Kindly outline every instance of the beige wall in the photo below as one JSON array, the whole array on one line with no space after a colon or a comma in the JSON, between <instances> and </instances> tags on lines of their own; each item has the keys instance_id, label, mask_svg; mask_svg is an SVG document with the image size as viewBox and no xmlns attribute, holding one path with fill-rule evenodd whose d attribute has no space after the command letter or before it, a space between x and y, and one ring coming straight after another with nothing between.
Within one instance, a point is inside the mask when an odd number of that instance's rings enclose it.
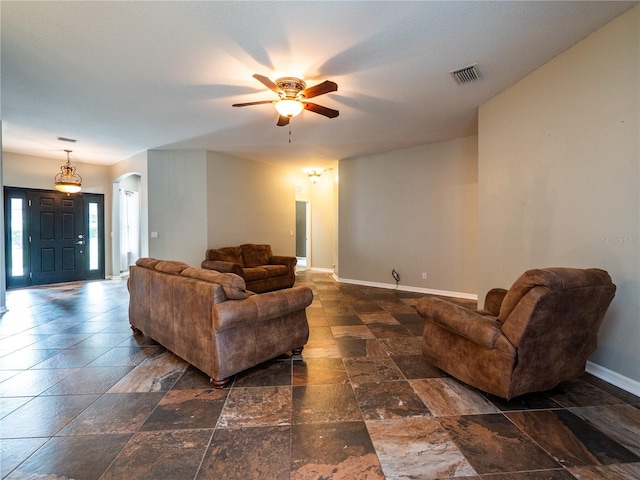
<instances>
[{"instance_id":1,"label":"beige wall","mask_svg":"<svg viewBox=\"0 0 640 480\"><path fill-rule=\"evenodd\" d=\"M387 284L395 284L390 272L395 268L401 275L400 285L424 289L471 294L476 293L477 243L477 136L459 139L341 161L339 167L339 278ZM422 280L422 272L426 273L426 279Z\"/></svg>"},{"instance_id":2,"label":"beige wall","mask_svg":"<svg viewBox=\"0 0 640 480\"><path fill-rule=\"evenodd\" d=\"M153 150L148 152L148 195L149 211L148 215L149 245L149 255L154 258L184 261L193 266L199 266L207 246L207 209L203 206L207 205L207 155L205 151L163 151ZM155 231L158 238L152 238Z\"/></svg>"},{"instance_id":3,"label":"beige wall","mask_svg":"<svg viewBox=\"0 0 640 480\"><path fill-rule=\"evenodd\" d=\"M210 248L239 245L245 243L264 243L272 245L273 254L295 256L295 175L288 169L281 167L207 151L207 184L208 190L207 211L207 244ZM199 254L204 259L204 248Z\"/></svg>"},{"instance_id":4,"label":"beige wall","mask_svg":"<svg viewBox=\"0 0 640 480\"><path fill-rule=\"evenodd\" d=\"M609 271L619 289L601 330L599 349L590 359L597 365L636 382L640 381L640 184L640 97L640 7L636 6L482 106L479 111L479 192L478 275L480 296L494 286L508 287L525 269L551 266L599 267Z\"/></svg>"}]
</instances>

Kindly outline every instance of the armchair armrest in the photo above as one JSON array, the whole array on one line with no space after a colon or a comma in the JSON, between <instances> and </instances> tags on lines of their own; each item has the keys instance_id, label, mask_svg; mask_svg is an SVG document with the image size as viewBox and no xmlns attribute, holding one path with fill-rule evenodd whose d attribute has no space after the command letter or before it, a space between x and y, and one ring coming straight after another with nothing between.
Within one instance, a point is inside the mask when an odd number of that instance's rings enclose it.
<instances>
[{"instance_id":1,"label":"armchair armrest","mask_svg":"<svg viewBox=\"0 0 640 480\"><path fill-rule=\"evenodd\" d=\"M433 297L427 297L420 300L417 305L417 311L423 317L432 321L438 325L477 344L481 345L488 348L494 348L498 339L503 336L499 323L495 317L486 316L452 303Z\"/></svg>"},{"instance_id":2,"label":"armchair armrest","mask_svg":"<svg viewBox=\"0 0 640 480\"><path fill-rule=\"evenodd\" d=\"M201 268L211 270L215 270L222 273L233 273L243 277L243 270L241 265L236 263L222 261L210 260L204 260L201 264Z\"/></svg>"},{"instance_id":3,"label":"armchair armrest","mask_svg":"<svg viewBox=\"0 0 640 480\"><path fill-rule=\"evenodd\" d=\"M504 299L507 293L506 289L499 288L495 288L486 293L485 297L484 310L489 312L493 315L497 317L499 315L501 306Z\"/></svg>"},{"instance_id":4,"label":"armchair armrest","mask_svg":"<svg viewBox=\"0 0 640 480\"><path fill-rule=\"evenodd\" d=\"M245 325L249 322L258 322L268 320L304 309L313 301L313 293L309 287L294 287L289 289L253 295L243 300L230 300L216 304L213 308L217 310L217 316L214 310L214 329L220 331L241 325Z\"/></svg>"},{"instance_id":5,"label":"armchair armrest","mask_svg":"<svg viewBox=\"0 0 640 480\"><path fill-rule=\"evenodd\" d=\"M297 263L297 257L285 256L274 255L270 257L269 262L270 265L284 265L291 269L295 267Z\"/></svg>"}]
</instances>

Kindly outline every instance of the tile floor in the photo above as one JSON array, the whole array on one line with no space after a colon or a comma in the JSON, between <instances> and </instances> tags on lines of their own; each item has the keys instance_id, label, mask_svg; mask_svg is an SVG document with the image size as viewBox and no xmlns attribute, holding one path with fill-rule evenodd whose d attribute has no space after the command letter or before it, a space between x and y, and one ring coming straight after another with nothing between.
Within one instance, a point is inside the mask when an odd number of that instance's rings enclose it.
<instances>
[{"instance_id":1,"label":"tile floor","mask_svg":"<svg viewBox=\"0 0 640 480\"><path fill-rule=\"evenodd\" d=\"M127 319L127 295L124 281L115 280L16 290L8 292L9 311L0 320L0 407L1 477L13 479L346 479L438 479L456 477L471 479L640 479L640 399L588 375L545 393L529 395L507 402L465 386L425 362L420 355L421 320L413 308L420 295L337 283L326 273L301 272L297 283L312 287L316 299L307 311L312 334L302 356L279 358L236 376L229 389L211 390L205 376L146 337L131 333ZM473 308L473 302L458 301Z\"/></svg>"}]
</instances>

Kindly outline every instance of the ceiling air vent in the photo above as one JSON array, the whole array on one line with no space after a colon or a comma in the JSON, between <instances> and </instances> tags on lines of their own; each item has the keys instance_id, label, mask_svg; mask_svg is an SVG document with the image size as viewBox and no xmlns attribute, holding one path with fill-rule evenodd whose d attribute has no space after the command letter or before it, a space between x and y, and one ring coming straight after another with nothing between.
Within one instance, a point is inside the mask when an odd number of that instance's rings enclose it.
<instances>
[{"instance_id":1,"label":"ceiling air vent","mask_svg":"<svg viewBox=\"0 0 640 480\"><path fill-rule=\"evenodd\" d=\"M464 84L479 80L480 76L475 64L469 66L450 72L453 77L457 83L461 85Z\"/></svg>"}]
</instances>

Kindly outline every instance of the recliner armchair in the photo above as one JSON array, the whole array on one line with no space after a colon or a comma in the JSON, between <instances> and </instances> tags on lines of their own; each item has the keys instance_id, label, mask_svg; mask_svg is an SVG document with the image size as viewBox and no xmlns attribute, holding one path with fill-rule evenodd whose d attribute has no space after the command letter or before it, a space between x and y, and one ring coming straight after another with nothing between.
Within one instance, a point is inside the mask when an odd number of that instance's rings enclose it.
<instances>
[{"instance_id":1,"label":"recliner armchair","mask_svg":"<svg viewBox=\"0 0 640 480\"><path fill-rule=\"evenodd\" d=\"M563 381L575 378L584 373L587 359L596 348L598 332L605 314L615 294L616 287L606 271L598 269L548 268L527 271L518 278L509 290L495 289L487 293L484 310L473 311L438 298L430 297L422 298L417 304L417 311L425 320L422 345L423 356L436 366L463 382L489 393L508 399L530 392L549 390Z\"/></svg>"}]
</instances>

